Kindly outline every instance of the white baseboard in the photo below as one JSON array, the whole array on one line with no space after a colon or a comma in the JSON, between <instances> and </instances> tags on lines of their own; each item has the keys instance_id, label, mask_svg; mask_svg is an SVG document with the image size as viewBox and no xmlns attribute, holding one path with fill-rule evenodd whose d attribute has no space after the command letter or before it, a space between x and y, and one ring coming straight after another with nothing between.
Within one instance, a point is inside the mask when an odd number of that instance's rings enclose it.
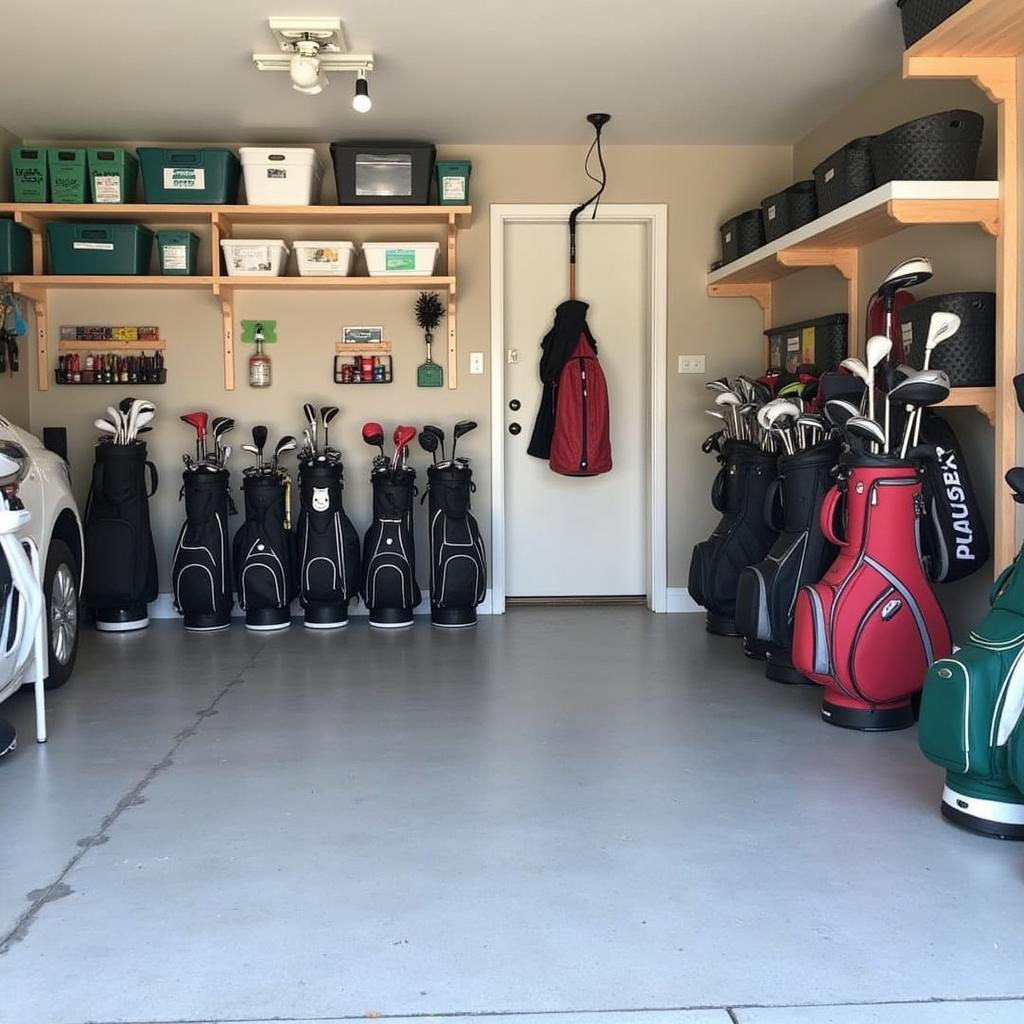
<instances>
[{"instance_id":1,"label":"white baseboard","mask_svg":"<svg viewBox=\"0 0 1024 1024\"><path fill-rule=\"evenodd\" d=\"M677 588L670 587L667 591L667 613L702 613L706 610L694 601L690 596L687 588L683 587Z\"/></svg>"},{"instance_id":2,"label":"white baseboard","mask_svg":"<svg viewBox=\"0 0 1024 1024\"><path fill-rule=\"evenodd\" d=\"M180 617L174 606L173 595L168 592L159 594L156 600L149 605L149 619L176 619ZM483 603L476 608L478 615L492 615L492 592L488 588ZM416 615L430 615L429 591L423 590L423 600L415 612ZM365 605L360 602L349 605L349 616L364 616L368 614ZM236 603L232 613L234 618L244 618L244 613ZM292 610L293 616L301 616L303 611L296 601Z\"/></svg>"}]
</instances>

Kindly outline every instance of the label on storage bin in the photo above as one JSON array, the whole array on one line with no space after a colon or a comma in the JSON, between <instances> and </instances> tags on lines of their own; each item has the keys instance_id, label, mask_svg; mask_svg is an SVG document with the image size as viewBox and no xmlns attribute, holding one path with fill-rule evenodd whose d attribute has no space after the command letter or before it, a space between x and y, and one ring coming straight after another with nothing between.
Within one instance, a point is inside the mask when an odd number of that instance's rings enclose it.
<instances>
[{"instance_id":1,"label":"label on storage bin","mask_svg":"<svg viewBox=\"0 0 1024 1024\"><path fill-rule=\"evenodd\" d=\"M461 176L442 176L441 183L441 187L442 199L446 201L465 201L466 195L466 179Z\"/></svg>"},{"instance_id":2,"label":"label on storage bin","mask_svg":"<svg viewBox=\"0 0 1024 1024\"><path fill-rule=\"evenodd\" d=\"M834 179L835 175L835 169L834 167L827 170L824 175L824 179L825 183L829 183Z\"/></svg>"},{"instance_id":3,"label":"label on storage bin","mask_svg":"<svg viewBox=\"0 0 1024 1024\"><path fill-rule=\"evenodd\" d=\"M97 175L93 176L95 203L122 203L121 184L121 175L113 174L111 175Z\"/></svg>"},{"instance_id":4,"label":"label on storage bin","mask_svg":"<svg viewBox=\"0 0 1024 1024\"><path fill-rule=\"evenodd\" d=\"M815 363L815 353L816 331L815 327L805 327L802 332L802 362L807 363Z\"/></svg>"},{"instance_id":5,"label":"label on storage bin","mask_svg":"<svg viewBox=\"0 0 1024 1024\"><path fill-rule=\"evenodd\" d=\"M266 169L266 177L269 179L285 179L288 175L287 169L282 167L270 167Z\"/></svg>"},{"instance_id":6,"label":"label on storage bin","mask_svg":"<svg viewBox=\"0 0 1024 1024\"><path fill-rule=\"evenodd\" d=\"M414 271L416 267L416 263L415 250L409 249L389 249L385 251L385 270L390 271Z\"/></svg>"},{"instance_id":7,"label":"label on storage bin","mask_svg":"<svg viewBox=\"0 0 1024 1024\"><path fill-rule=\"evenodd\" d=\"M913 325L910 321L901 324L901 334L904 351L905 356L909 359L912 351L914 338Z\"/></svg>"},{"instance_id":8,"label":"label on storage bin","mask_svg":"<svg viewBox=\"0 0 1024 1024\"><path fill-rule=\"evenodd\" d=\"M768 207L767 213L767 217L769 221L773 221L776 217L776 205L772 205Z\"/></svg>"},{"instance_id":9,"label":"label on storage bin","mask_svg":"<svg viewBox=\"0 0 1024 1024\"><path fill-rule=\"evenodd\" d=\"M233 268L244 273L269 273L273 268L273 262L270 247L266 245L253 245L249 246L231 246L229 258Z\"/></svg>"},{"instance_id":10,"label":"label on storage bin","mask_svg":"<svg viewBox=\"0 0 1024 1024\"><path fill-rule=\"evenodd\" d=\"M73 241L73 250L85 250L108 251L113 251L115 247L113 243L89 242Z\"/></svg>"},{"instance_id":11,"label":"label on storage bin","mask_svg":"<svg viewBox=\"0 0 1024 1024\"><path fill-rule=\"evenodd\" d=\"M187 258L188 246L181 244L173 244L171 245L165 245L161 248L163 268L166 270L187 270Z\"/></svg>"},{"instance_id":12,"label":"label on storage bin","mask_svg":"<svg viewBox=\"0 0 1024 1024\"><path fill-rule=\"evenodd\" d=\"M205 190L205 169L193 167L163 167L163 185L164 189L187 190Z\"/></svg>"},{"instance_id":13,"label":"label on storage bin","mask_svg":"<svg viewBox=\"0 0 1024 1024\"><path fill-rule=\"evenodd\" d=\"M725 241L727 244L732 242L732 232L730 231L725 233Z\"/></svg>"}]
</instances>

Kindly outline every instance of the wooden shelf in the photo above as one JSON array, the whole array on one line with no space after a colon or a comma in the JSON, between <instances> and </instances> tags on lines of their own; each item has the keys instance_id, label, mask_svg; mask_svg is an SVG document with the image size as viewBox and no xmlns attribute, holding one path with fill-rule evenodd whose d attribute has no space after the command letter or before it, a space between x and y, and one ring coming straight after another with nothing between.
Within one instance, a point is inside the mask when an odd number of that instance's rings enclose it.
<instances>
[{"instance_id":1,"label":"wooden shelf","mask_svg":"<svg viewBox=\"0 0 1024 1024\"><path fill-rule=\"evenodd\" d=\"M390 354L392 350L392 344L389 340L378 343L355 343L335 342L335 354L352 356L363 355L377 355Z\"/></svg>"},{"instance_id":2,"label":"wooden shelf","mask_svg":"<svg viewBox=\"0 0 1024 1024\"><path fill-rule=\"evenodd\" d=\"M62 353L72 352L97 353L101 354L129 352L146 352L165 351L167 342L163 338L149 341L125 341L105 340L99 341L73 340L60 340L58 344L58 351Z\"/></svg>"},{"instance_id":3,"label":"wooden shelf","mask_svg":"<svg viewBox=\"0 0 1024 1024\"><path fill-rule=\"evenodd\" d=\"M325 289L330 290L393 290L426 289L449 290L455 286L455 278L446 276L438 277L401 276L385 277L352 276L348 277L231 277L219 276L214 283L214 293L236 290L262 289L283 290Z\"/></svg>"},{"instance_id":4,"label":"wooden shelf","mask_svg":"<svg viewBox=\"0 0 1024 1024\"><path fill-rule=\"evenodd\" d=\"M952 389L948 398L939 405L946 407L976 407L988 420L994 427L996 416L996 387L962 387Z\"/></svg>"},{"instance_id":5,"label":"wooden shelf","mask_svg":"<svg viewBox=\"0 0 1024 1024\"><path fill-rule=\"evenodd\" d=\"M14 292L32 297L43 294L52 289L114 289L129 288L140 289L151 288L160 290L169 289L211 289L214 283L213 276L166 276L148 275L128 276L106 275L38 275L34 276L15 276L5 279L12 284Z\"/></svg>"},{"instance_id":6,"label":"wooden shelf","mask_svg":"<svg viewBox=\"0 0 1024 1024\"><path fill-rule=\"evenodd\" d=\"M907 57L1017 57L1024 53L1024 10L1018 0L972 0L907 50Z\"/></svg>"},{"instance_id":7,"label":"wooden shelf","mask_svg":"<svg viewBox=\"0 0 1024 1024\"><path fill-rule=\"evenodd\" d=\"M910 226L928 224L977 224L993 234L998 230L999 184L994 181L935 182L894 180L763 247L711 273L708 278L709 289L718 284L757 284L770 283L810 265L829 265L827 253L857 249ZM819 262L800 261L799 253L821 253Z\"/></svg>"}]
</instances>

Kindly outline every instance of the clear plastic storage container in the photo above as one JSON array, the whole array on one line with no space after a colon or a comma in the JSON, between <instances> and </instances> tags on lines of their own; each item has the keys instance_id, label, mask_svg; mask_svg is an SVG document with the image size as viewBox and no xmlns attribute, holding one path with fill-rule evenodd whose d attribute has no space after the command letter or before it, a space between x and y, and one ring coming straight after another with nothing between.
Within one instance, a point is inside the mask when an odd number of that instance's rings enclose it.
<instances>
[{"instance_id":1,"label":"clear plastic storage container","mask_svg":"<svg viewBox=\"0 0 1024 1024\"><path fill-rule=\"evenodd\" d=\"M299 276L348 276L351 272L356 247L354 243L346 241L295 241L293 244Z\"/></svg>"},{"instance_id":2,"label":"clear plastic storage container","mask_svg":"<svg viewBox=\"0 0 1024 1024\"><path fill-rule=\"evenodd\" d=\"M438 242L365 242L362 246L370 276L387 276L400 275L433 276L440 248Z\"/></svg>"},{"instance_id":3,"label":"clear plastic storage container","mask_svg":"<svg viewBox=\"0 0 1024 1024\"><path fill-rule=\"evenodd\" d=\"M311 205L319 203L324 168L314 149L287 147L280 148L260 147L241 147L239 151L249 205Z\"/></svg>"},{"instance_id":4,"label":"clear plastic storage container","mask_svg":"<svg viewBox=\"0 0 1024 1024\"><path fill-rule=\"evenodd\" d=\"M280 276L283 272L288 249L283 239L222 239L221 244L227 276L252 276L271 277Z\"/></svg>"}]
</instances>

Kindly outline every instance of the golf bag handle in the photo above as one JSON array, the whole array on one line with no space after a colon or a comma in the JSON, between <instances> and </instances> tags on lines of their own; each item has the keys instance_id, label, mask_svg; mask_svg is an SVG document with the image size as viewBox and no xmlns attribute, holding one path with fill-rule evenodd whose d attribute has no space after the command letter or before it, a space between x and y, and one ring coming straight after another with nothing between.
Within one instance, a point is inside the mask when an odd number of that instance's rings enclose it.
<instances>
[{"instance_id":1,"label":"golf bag handle","mask_svg":"<svg viewBox=\"0 0 1024 1024\"><path fill-rule=\"evenodd\" d=\"M819 521L823 533L827 540L838 547L842 547L846 540L839 536L835 529L835 518L837 514L839 505L843 497L842 493L838 487L832 487L826 495L821 508Z\"/></svg>"},{"instance_id":2,"label":"golf bag handle","mask_svg":"<svg viewBox=\"0 0 1024 1024\"><path fill-rule=\"evenodd\" d=\"M784 529L784 522L781 493L782 478L776 477L771 481L765 494L764 513L765 520L771 529L780 532Z\"/></svg>"},{"instance_id":3,"label":"golf bag handle","mask_svg":"<svg viewBox=\"0 0 1024 1024\"><path fill-rule=\"evenodd\" d=\"M150 488L147 495L148 497L152 497L156 493L158 486L158 474L154 463L150 461L146 461L145 466L150 475Z\"/></svg>"},{"instance_id":4,"label":"golf bag handle","mask_svg":"<svg viewBox=\"0 0 1024 1024\"><path fill-rule=\"evenodd\" d=\"M726 510L725 495L726 483L726 469L724 466L720 468L713 481L711 492L711 501L715 510L724 513Z\"/></svg>"}]
</instances>

